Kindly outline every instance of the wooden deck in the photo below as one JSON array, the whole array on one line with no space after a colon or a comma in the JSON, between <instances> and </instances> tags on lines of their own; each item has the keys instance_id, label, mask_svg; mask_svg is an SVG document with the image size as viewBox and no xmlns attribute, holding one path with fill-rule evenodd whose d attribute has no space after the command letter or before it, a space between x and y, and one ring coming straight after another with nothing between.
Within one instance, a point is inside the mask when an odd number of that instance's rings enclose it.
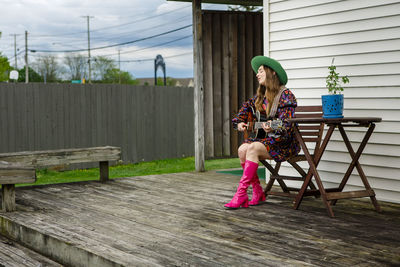
<instances>
[{"instance_id":1,"label":"wooden deck","mask_svg":"<svg viewBox=\"0 0 400 267\"><path fill-rule=\"evenodd\" d=\"M290 199L271 197L265 204L246 209L226 210L222 207L233 195L240 177L213 172L200 173L184 173L146 176L116 179L107 183L89 182L20 188L16 190L17 212L0 213L2 233L64 265L79 266L355 266L387 266L400 265L400 205L381 202L382 213L377 213L368 200L341 200L334 208L336 218L329 218L321 199L306 198L298 210L292 210Z\"/></svg>"}]
</instances>

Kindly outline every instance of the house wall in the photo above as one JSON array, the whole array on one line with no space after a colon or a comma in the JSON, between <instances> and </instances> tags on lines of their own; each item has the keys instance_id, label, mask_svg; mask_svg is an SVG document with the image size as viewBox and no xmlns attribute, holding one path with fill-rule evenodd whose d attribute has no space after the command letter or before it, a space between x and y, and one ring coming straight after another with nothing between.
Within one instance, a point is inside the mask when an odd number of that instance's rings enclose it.
<instances>
[{"instance_id":1,"label":"house wall","mask_svg":"<svg viewBox=\"0 0 400 267\"><path fill-rule=\"evenodd\" d=\"M320 96L327 93L324 81L333 57L338 73L349 76L351 82L345 86L344 116L363 116L382 117L382 122L377 124L375 131L365 149L360 161L371 185L377 195L377 199L400 203L400 55L400 2L387 0L368 0L328 1L264 0L264 54L280 61L287 72L289 79L287 86L292 89L298 100L299 105L308 105L321 104ZM327 186L337 185L347 168L350 158L338 132L333 137L319 166L321 177ZM353 148L357 148L366 129L354 128L348 132ZM360 187L362 183L355 169L346 188L351 189ZM293 172L285 166L281 169L288 175Z\"/></svg>"}]
</instances>

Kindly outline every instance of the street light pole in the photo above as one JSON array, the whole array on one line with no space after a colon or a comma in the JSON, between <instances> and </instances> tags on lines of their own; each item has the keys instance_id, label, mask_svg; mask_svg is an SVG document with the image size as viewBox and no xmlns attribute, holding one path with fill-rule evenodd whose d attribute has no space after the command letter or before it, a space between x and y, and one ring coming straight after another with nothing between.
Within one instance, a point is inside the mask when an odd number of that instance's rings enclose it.
<instances>
[{"instance_id":1,"label":"street light pole","mask_svg":"<svg viewBox=\"0 0 400 267\"><path fill-rule=\"evenodd\" d=\"M87 28L88 44L88 65L89 69L88 67L89 73L89 83L91 83L91 62L90 45L90 29L89 22L90 18L93 18L93 16L89 16L90 15L86 16L81 16L87 19Z\"/></svg>"},{"instance_id":2,"label":"street light pole","mask_svg":"<svg viewBox=\"0 0 400 267\"><path fill-rule=\"evenodd\" d=\"M120 48L118 51L118 58L119 72L119 84L121 84L121 68L120 53Z\"/></svg>"},{"instance_id":3,"label":"street light pole","mask_svg":"<svg viewBox=\"0 0 400 267\"><path fill-rule=\"evenodd\" d=\"M18 70L17 63L17 54L16 41L16 37L20 34L11 34L9 35L14 36L14 56L15 60L14 60L15 62L14 67L17 71Z\"/></svg>"},{"instance_id":4,"label":"street light pole","mask_svg":"<svg viewBox=\"0 0 400 267\"><path fill-rule=\"evenodd\" d=\"M28 33L29 32L25 31L25 83L29 83L29 73L28 56Z\"/></svg>"}]
</instances>

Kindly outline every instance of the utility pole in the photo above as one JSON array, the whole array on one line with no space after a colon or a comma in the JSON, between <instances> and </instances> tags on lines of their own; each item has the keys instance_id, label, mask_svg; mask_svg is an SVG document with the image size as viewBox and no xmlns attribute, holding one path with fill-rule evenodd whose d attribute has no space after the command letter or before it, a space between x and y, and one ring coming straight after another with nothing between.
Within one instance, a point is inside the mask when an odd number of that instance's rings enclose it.
<instances>
[{"instance_id":1,"label":"utility pole","mask_svg":"<svg viewBox=\"0 0 400 267\"><path fill-rule=\"evenodd\" d=\"M89 69L88 67L89 73L89 83L91 83L91 63L90 46L90 29L89 22L90 18L93 18L93 16L89 16L90 15L86 16L81 16L87 19L87 28L88 44L88 63Z\"/></svg>"},{"instance_id":2,"label":"utility pole","mask_svg":"<svg viewBox=\"0 0 400 267\"><path fill-rule=\"evenodd\" d=\"M25 83L29 83L29 73L28 56L28 33L29 32L25 31Z\"/></svg>"},{"instance_id":3,"label":"utility pole","mask_svg":"<svg viewBox=\"0 0 400 267\"><path fill-rule=\"evenodd\" d=\"M119 84L121 84L121 67L120 62L121 64L120 59L120 48L118 51L118 58L119 72Z\"/></svg>"},{"instance_id":4,"label":"utility pole","mask_svg":"<svg viewBox=\"0 0 400 267\"><path fill-rule=\"evenodd\" d=\"M17 63L17 55L16 51L17 53L16 37L20 34L11 34L9 35L14 36L14 54L15 62L14 67L17 71L18 70Z\"/></svg>"}]
</instances>

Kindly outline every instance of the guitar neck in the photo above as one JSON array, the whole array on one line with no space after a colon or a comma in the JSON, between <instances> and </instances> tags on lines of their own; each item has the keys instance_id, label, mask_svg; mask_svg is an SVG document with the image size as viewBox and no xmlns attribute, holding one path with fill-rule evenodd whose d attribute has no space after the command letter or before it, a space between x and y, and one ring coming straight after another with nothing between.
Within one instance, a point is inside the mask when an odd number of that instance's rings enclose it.
<instances>
[{"instance_id":1,"label":"guitar neck","mask_svg":"<svg viewBox=\"0 0 400 267\"><path fill-rule=\"evenodd\" d=\"M254 129L259 129L263 128L263 125L262 127L263 123L266 123L264 122L255 122L254 127Z\"/></svg>"},{"instance_id":2,"label":"guitar neck","mask_svg":"<svg viewBox=\"0 0 400 267\"><path fill-rule=\"evenodd\" d=\"M277 130L282 128L282 121L277 120L275 121L271 121L270 126L272 129L273 130ZM253 127L255 128L253 129L262 129L263 127L263 123L266 123L264 122L255 122Z\"/></svg>"}]
</instances>

